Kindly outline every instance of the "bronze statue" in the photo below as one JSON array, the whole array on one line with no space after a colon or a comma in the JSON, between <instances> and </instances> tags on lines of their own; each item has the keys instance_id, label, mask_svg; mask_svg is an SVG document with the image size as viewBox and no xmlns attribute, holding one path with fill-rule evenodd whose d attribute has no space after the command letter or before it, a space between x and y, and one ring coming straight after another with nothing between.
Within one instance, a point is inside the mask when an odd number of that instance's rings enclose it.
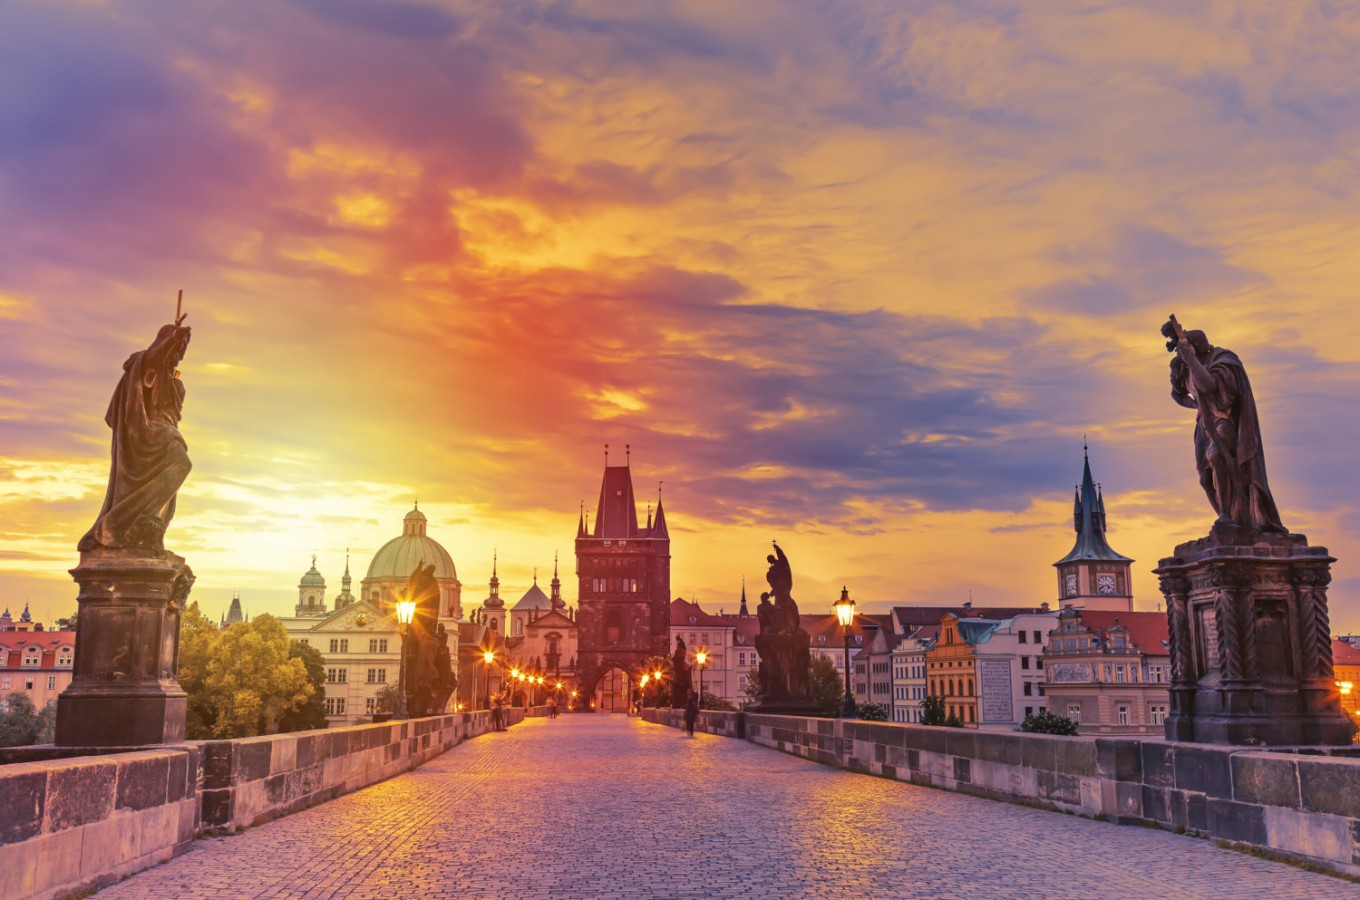
<instances>
[{"instance_id":1,"label":"bronze statue","mask_svg":"<svg viewBox=\"0 0 1360 900\"><path fill-rule=\"evenodd\" d=\"M760 663L761 696L756 708L770 710L780 707L800 708L810 705L810 637L802 627L798 607L791 594L793 580L789 560L777 543L773 541L774 553L767 556L769 568L765 577L772 590L762 593L757 612L760 629L756 642Z\"/></svg>"},{"instance_id":2,"label":"bronze statue","mask_svg":"<svg viewBox=\"0 0 1360 900\"><path fill-rule=\"evenodd\" d=\"M102 548L143 550L155 554L164 553L163 534L175 514L177 493L191 469L187 446L178 428L185 392L177 366L185 354L192 330L181 323L186 316L177 314L175 323L163 326L149 348L132 354L123 366L124 372L110 402L105 419L112 431L111 468L105 499L97 520L77 545L81 552Z\"/></svg>"},{"instance_id":3,"label":"bronze statue","mask_svg":"<svg viewBox=\"0 0 1360 900\"><path fill-rule=\"evenodd\" d=\"M1220 522L1256 532L1288 534L1277 510L1267 480L1259 420L1252 390L1242 362L1233 352L1210 344L1203 331L1184 331L1173 314L1162 329L1169 352L1177 353L1171 364L1172 397L1178 405L1198 411L1194 433L1195 460L1202 486Z\"/></svg>"},{"instance_id":4,"label":"bronze statue","mask_svg":"<svg viewBox=\"0 0 1360 900\"><path fill-rule=\"evenodd\" d=\"M440 588L434 576L435 564L425 565L422 559L409 578L403 597L416 603L415 610L403 644L406 669L405 695L408 715L413 717L440 714L452 691L442 693L443 679L439 670L438 619Z\"/></svg>"}]
</instances>

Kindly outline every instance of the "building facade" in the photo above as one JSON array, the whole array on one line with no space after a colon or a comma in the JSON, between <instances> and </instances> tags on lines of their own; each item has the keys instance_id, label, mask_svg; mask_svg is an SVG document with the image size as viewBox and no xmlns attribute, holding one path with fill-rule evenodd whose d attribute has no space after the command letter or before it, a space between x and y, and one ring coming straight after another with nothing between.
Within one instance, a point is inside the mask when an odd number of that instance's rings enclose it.
<instances>
[{"instance_id":1,"label":"building facade","mask_svg":"<svg viewBox=\"0 0 1360 900\"><path fill-rule=\"evenodd\" d=\"M77 632L72 630L46 631L42 622L33 622L27 604L19 618L14 620L7 608L0 617L0 704L5 703L5 697L13 692L25 693L31 700L39 712L50 702L55 702L58 695L71 683Z\"/></svg>"},{"instance_id":2,"label":"building facade","mask_svg":"<svg viewBox=\"0 0 1360 900\"><path fill-rule=\"evenodd\" d=\"M1153 612L1111 612L1070 607L1061 611L1056 628L1049 633L1044 652L1048 710L1075 721L1080 733L1162 736L1169 707L1170 660L1166 614Z\"/></svg>"},{"instance_id":3,"label":"building facade","mask_svg":"<svg viewBox=\"0 0 1360 900\"><path fill-rule=\"evenodd\" d=\"M1132 584L1130 570L1133 560L1114 551L1106 539L1107 520L1102 492L1093 479L1088 454L1084 452L1084 466L1082 484L1076 490L1074 502L1074 526L1077 536L1074 546L1068 554L1053 564L1057 572L1060 606L1078 606L1093 610L1132 611Z\"/></svg>"}]
</instances>

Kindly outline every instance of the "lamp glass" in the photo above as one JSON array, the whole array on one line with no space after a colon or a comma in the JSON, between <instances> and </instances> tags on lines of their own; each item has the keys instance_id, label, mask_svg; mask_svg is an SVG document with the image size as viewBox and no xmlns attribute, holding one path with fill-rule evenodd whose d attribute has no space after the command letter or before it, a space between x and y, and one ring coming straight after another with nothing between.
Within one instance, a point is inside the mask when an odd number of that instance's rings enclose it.
<instances>
[{"instance_id":1,"label":"lamp glass","mask_svg":"<svg viewBox=\"0 0 1360 900\"><path fill-rule=\"evenodd\" d=\"M407 600L397 601L397 617L399 622L404 625L409 625L413 619L416 605L415 601Z\"/></svg>"}]
</instances>

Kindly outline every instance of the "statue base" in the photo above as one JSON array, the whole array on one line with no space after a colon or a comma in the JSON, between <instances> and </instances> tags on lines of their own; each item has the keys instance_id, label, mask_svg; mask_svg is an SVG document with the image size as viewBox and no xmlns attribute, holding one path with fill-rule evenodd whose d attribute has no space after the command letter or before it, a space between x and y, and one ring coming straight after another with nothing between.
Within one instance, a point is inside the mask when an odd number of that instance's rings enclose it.
<instances>
[{"instance_id":1,"label":"statue base","mask_svg":"<svg viewBox=\"0 0 1360 900\"><path fill-rule=\"evenodd\" d=\"M1308 546L1305 535L1255 533L1235 526L1218 524L1208 537L1177 546L1174 557L1162 559L1157 569L1168 611L1172 664L1171 709L1165 725L1166 738L1177 741L1278 746L1350 744L1355 726L1341 708L1333 673L1326 595L1332 561L1325 548Z\"/></svg>"},{"instance_id":2,"label":"statue base","mask_svg":"<svg viewBox=\"0 0 1360 900\"><path fill-rule=\"evenodd\" d=\"M78 631L72 684L57 698L55 745L77 747L132 747L184 741L187 696L177 681L180 617L195 576L181 557L167 552L151 555L143 551L98 549L82 552L80 564L70 572L78 585Z\"/></svg>"},{"instance_id":3,"label":"statue base","mask_svg":"<svg viewBox=\"0 0 1360 900\"><path fill-rule=\"evenodd\" d=\"M754 642L760 658L760 675L765 692L746 711L754 714L813 716L824 715L824 711L812 700L809 688L810 674L810 639L808 633L800 628L794 633L764 633L756 635Z\"/></svg>"}]
</instances>

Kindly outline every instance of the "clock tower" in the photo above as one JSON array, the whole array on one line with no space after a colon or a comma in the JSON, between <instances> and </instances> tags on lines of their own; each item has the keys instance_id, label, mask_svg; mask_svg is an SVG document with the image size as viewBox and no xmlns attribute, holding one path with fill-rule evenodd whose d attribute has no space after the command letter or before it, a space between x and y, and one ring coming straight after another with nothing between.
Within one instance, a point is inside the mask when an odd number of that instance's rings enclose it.
<instances>
[{"instance_id":1,"label":"clock tower","mask_svg":"<svg viewBox=\"0 0 1360 900\"><path fill-rule=\"evenodd\" d=\"M1076 543L1069 553L1053 565L1057 570L1059 586L1059 603L1061 607L1079 607L1092 610L1132 611L1131 564L1133 560L1114 551L1106 540L1106 516L1102 493L1093 480L1088 453L1084 446L1084 469L1082 483L1077 489L1074 501L1074 529L1077 534Z\"/></svg>"}]
</instances>

